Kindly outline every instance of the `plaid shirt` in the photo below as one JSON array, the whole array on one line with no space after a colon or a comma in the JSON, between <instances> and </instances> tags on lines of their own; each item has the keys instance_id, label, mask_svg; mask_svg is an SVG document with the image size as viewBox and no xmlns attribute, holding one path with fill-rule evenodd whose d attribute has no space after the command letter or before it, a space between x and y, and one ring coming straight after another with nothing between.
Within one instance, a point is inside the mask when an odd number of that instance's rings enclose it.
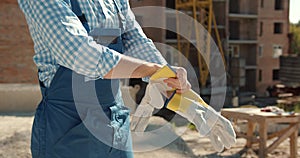
<instances>
[{"instance_id":1,"label":"plaid shirt","mask_svg":"<svg viewBox=\"0 0 300 158\"><path fill-rule=\"evenodd\" d=\"M39 70L39 80L43 82L48 88L56 72L60 65L68 68L78 73L94 79L102 78L106 74L119 62L120 58L119 53L107 47L97 44L88 34L78 18L71 10L70 0L18 0L19 6L24 13L28 24L31 36L34 42L34 46L35 54L33 59ZM124 31L122 35L122 41L124 45L124 54L133 57L156 63L165 64L167 63L160 53L155 47L152 41L146 37L141 28L137 23L133 14L130 8L128 0L114 0L120 8L125 20L124 25ZM85 15L91 31L94 27L108 28L119 28L119 18L117 8L113 0L78 0L81 10Z\"/></svg>"}]
</instances>

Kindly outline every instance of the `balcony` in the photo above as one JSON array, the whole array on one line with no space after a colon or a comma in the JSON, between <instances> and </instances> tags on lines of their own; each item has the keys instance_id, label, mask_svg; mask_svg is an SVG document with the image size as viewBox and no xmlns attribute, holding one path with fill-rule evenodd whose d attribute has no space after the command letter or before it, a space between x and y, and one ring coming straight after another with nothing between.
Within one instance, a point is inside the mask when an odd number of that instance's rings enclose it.
<instances>
[{"instance_id":1,"label":"balcony","mask_svg":"<svg viewBox=\"0 0 300 158\"><path fill-rule=\"evenodd\" d=\"M229 43L232 44L256 44L257 42L257 24L256 20L243 19L238 20L234 19L229 21Z\"/></svg>"},{"instance_id":2,"label":"balcony","mask_svg":"<svg viewBox=\"0 0 300 158\"><path fill-rule=\"evenodd\" d=\"M229 3L229 17L234 18L257 18L258 10L258 6L257 1L249 0L230 0Z\"/></svg>"}]
</instances>

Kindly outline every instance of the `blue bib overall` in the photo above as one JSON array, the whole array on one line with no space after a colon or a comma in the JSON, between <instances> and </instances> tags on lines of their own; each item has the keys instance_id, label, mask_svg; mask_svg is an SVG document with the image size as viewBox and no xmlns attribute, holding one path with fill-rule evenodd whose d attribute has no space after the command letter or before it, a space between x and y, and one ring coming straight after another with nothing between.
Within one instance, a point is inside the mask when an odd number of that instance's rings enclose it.
<instances>
[{"instance_id":1,"label":"blue bib overall","mask_svg":"<svg viewBox=\"0 0 300 158\"><path fill-rule=\"evenodd\" d=\"M129 110L123 105L119 84L119 80L100 79L87 81L85 76L78 74L67 68L60 66L53 79L49 88L40 83L42 95L42 100L38 106L36 112L32 129L31 150L33 158L111 158L128 158L133 157L131 139L129 127ZM108 45L112 50L117 46L115 45ZM86 24L83 24L87 29Z\"/></svg>"}]
</instances>

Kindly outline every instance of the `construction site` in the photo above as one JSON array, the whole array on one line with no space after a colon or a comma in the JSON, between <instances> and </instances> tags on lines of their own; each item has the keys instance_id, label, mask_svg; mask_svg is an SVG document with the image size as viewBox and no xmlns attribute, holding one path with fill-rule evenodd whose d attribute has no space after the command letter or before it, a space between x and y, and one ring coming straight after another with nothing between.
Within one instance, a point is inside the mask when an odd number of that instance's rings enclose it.
<instances>
[{"instance_id":1,"label":"construction site","mask_svg":"<svg viewBox=\"0 0 300 158\"><path fill-rule=\"evenodd\" d=\"M186 59L191 66L196 77L189 78L189 82L197 82L198 87L194 89L206 102L210 102L214 95L225 95L222 108L218 110L223 116L231 121L237 134L237 142L234 146L219 153L214 151L208 138L200 137L195 127L182 117L178 117L175 113L165 108L155 111L146 130L153 130L170 123L175 135L179 131L186 130L174 141L160 149L146 152L138 152L133 155L138 158L163 157L207 157L211 158L220 157L236 158L241 157L283 157L300 158L300 57L291 50L292 37L289 18L290 0L163 0L159 1L147 0L129 0L136 19L145 33L155 44L170 65L183 66L182 58ZM32 58L34 54L33 42L31 38L25 18L20 9L17 0L1 0L0 5L0 73L0 158L31 157L30 148L31 127L32 127L35 110L42 97L37 76L37 70ZM147 84L140 79L127 79L122 82L123 101L134 112L144 95ZM216 57L210 54L212 40L217 48L225 74L225 79L215 91L211 90L218 84L212 80L220 77L209 71L215 64ZM209 35L204 38L197 37L204 31L193 27L189 30L189 40L176 32L185 27L185 23L178 18L179 12L189 16L202 26ZM162 24L162 28L148 27L150 22ZM160 7L159 12L148 10L142 7ZM153 21L153 17L159 17Z\"/></svg>"}]
</instances>

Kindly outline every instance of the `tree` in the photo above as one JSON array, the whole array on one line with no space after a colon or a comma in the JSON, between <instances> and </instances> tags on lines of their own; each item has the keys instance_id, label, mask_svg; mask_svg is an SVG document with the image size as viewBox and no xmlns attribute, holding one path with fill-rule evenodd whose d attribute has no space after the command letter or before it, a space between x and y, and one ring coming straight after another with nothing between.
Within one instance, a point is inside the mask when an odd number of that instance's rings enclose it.
<instances>
[{"instance_id":1,"label":"tree","mask_svg":"<svg viewBox=\"0 0 300 158\"><path fill-rule=\"evenodd\" d=\"M295 54L300 55L300 22L299 20L297 24L295 24L291 23L290 26L290 36L291 34L290 38L291 36L290 42L291 40L290 46L290 50L292 54Z\"/></svg>"}]
</instances>

